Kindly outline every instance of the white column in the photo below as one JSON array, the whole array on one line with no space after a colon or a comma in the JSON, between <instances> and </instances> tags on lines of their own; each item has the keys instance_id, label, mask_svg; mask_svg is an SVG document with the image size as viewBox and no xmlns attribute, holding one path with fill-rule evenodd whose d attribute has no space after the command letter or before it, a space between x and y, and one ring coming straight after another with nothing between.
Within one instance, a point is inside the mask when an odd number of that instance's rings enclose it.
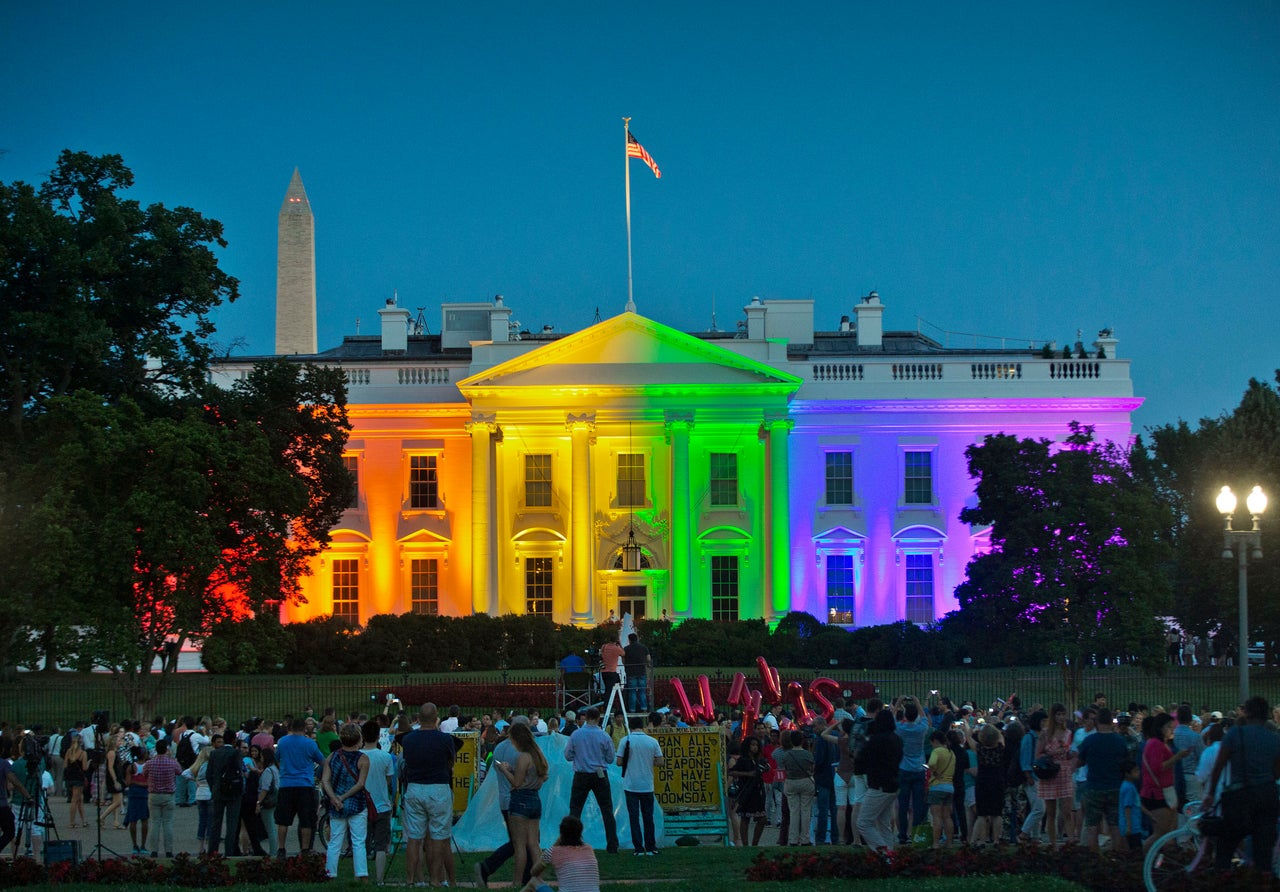
<instances>
[{"instance_id":1,"label":"white column","mask_svg":"<svg viewBox=\"0 0 1280 892\"><path fill-rule=\"evenodd\" d=\"M571 495L572 515L570 529L571 591L571 622L576 625L586 625L593 621L592 598L592 577L594 567L592 541L592 508L590 462L590 448L595 425L593 414L568 415L566 426L570 432L572 448Z\"/></svg>"},{"instance_id":2,"label":"white column","mask_svg":"<svg viewBox=\"0 0 1280 892\"><path fill-rule=\"evenodd\" d=\"M471 576L473 613L498 614L494 586L492 537L493 491L492 437L497 428L495 416L475 413L465 427L471 437L471 482L472 486L471 523Z\"/></svg>"},{"instance_id":3,"label":"white column","mask_svg":"<svg viewBox=\"0 0 1280 892\"><path fill-rule=\"evenodd\" d=\"M690 434L693 423L692 413L666 413L667 439L671 449L672 472L671 477L671 580L670 584L671 614L673 619L688 619L691 614L692 579L691 534L692 529L689 456Z\"/></svg>"},{"instance_id":4,"label":"white column","mask_svg":"<svg viewBox=\"0 0 1280 892\"><path fill-rule=\"evenodd\" d=\"M765 427L768 433L769 489L768 551L770 564L768 578L766 612L776 619L785 615L791 607L790 573L789 472L789 434L795 422L785 417L766 418Z\"/></svg>"}]
</instances>

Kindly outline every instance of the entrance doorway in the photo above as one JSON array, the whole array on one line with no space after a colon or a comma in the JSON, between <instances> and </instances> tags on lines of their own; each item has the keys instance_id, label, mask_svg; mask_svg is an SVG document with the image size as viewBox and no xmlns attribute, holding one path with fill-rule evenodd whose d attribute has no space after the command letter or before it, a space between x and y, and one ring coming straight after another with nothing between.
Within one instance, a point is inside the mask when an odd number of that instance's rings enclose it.
<instances>
[{"instance_id":1,"label":"entrance doorway","mask_svg":"<svg viewBox=\"0 0 1280 892\"><path fill-rule=\"evenodd\" d=\"M634 622L646 617L647 591L647 586L641 585L619 585L618 590L618 618L630 613Z\"/></svg>"}]
</instances>

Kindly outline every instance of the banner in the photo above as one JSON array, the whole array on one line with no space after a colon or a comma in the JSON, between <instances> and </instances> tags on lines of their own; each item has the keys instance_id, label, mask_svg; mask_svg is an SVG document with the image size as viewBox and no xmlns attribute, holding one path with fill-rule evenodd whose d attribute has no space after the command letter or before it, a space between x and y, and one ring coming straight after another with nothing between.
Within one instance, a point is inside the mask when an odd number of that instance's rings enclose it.
<instances>
[{"instance_id":1,"label":"banner","mask_svg":"<svg viewBox=\"0 0 1280 892\"><path fill-rule=\"evenodd\" d=\"M456 732L452 734L457 749L453 769L453 812L456 817L466 811L471 795L477 767L479 732Z\"/></svg>"},{"instance_id":2,"label":"banner","mask_svg":"<svg viewBox=\"0 0 1280 892\"><path fill-rule=\"evenodd\" d=\"M720 774L723 770L724 738L722 730L717 727L703 728L697 727L684 729L660 729L647 731L660 743L665 763L654 768L656 800L665 812L692 810L723 810L721 795Z\"/></svg>"}]
</instances>

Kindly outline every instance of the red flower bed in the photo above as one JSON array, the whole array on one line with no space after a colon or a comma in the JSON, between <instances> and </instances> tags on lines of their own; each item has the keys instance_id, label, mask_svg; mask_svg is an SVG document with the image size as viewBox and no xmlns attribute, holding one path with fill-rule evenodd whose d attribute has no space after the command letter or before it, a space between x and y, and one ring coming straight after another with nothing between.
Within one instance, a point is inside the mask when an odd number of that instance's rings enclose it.
<instances>
[{"instance_id":1,"label":"red flower bed","mask_svg":"<svg viewBox=\"0 0 1280 892\"><path fill-rule=\"evenodd\" d=\"M171 885L186 888L206 888L248 884L301 882L314 883L327 881L324 857L313 853L282 859L254 859L240 862L233 872L231 862L216 854L194 856L179 854L170 864L140 857L101 860L89 859L73 867L70 862L58 862L46 867L33 858L19 858L12 861L0 860L0 888L65 883L85 883L109 885Z\"/></svg>"},{"instance_id":2,"label":"red flower bed","mask_svg":"<svg viewBox=\"0 0 1280 892\"><path fill-rule=\"evenodd\" d=\"M1098 855L1071 845L1056 849L1034 846L986 848L932 849L905 848L894 852L876 852L861 848L850 849L817 847L777 853L762 851L747 870L747 880L760 882L806 880L818 878L865 879L905 879L927 877L1050 875L1059 876L1093 890L1108 891L1143 888L1141 854L1109 853ZM1190 892L1222 892L1229 889L1280 890L1280 881L1274 875L1238 870L1225 875L1208 869L1189 875L1181 889Z\"/></svg>"}]
</instances>

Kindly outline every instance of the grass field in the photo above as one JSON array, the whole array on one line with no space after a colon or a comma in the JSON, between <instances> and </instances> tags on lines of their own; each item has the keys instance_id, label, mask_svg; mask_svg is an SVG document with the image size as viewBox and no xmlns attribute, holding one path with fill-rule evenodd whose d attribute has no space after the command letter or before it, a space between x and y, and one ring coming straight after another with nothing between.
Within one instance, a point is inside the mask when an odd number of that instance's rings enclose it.
<instances>
[{"instance_id":1,"label":"grass field","mask_svg":"<svg viewBox=\"0 0 1280 892\"><path fill-rule=\"evenodd\" d=\"M171 717L185 713L222 715L237 724L252 715L279 717L286 713L299 713L308 705L337 707L340 713L381 710L381 704L370 699L373 691L474 680L501 686L501 674L461 673L443 675L293 676L234 676L188 673L171 677L153 712ZM940 690L958 702L970 698L983 705L1016 691L1028 705L1034 702L1052 703L1063 698L1060 674L1055 667L1025 667L1006 670L956 670L920 672L833 669L828 674L843 682L870 681L888 698L904 693L924 697L932 690ZM53 674L20 673L15 680L0 687L0 720L61 726L105 708L113 718L128 714L125 702L109 675L61 673ZM1106 693L1111 703L1123 706L1131 700L1162 706L1188 699L1195 708L1229 709L1237 705L1237 674L1231 667L1175 667L1163 675L1150 675L1128 667L1096 667L1085 671L1086 698L1096 690ZM459 703L466 708L528 708L519 683L537 677L548 678L550 673L511 672L506 676L503 703ZM661 704L670 698L669 676L684 678L688 690L699 673L717 679L717 669L691 667L655 672L655 699ZM1252 690L1274 702L1280 699L1280 669L1253 669ZM814 669L779 669L783 681L813 679ZM742 669L752 687L759 687L755 666ZM728 680L737 668L719 668L720 678ZM441 706L452 701L446 688L440 696Z\"/></svg>"}]
</instances>

